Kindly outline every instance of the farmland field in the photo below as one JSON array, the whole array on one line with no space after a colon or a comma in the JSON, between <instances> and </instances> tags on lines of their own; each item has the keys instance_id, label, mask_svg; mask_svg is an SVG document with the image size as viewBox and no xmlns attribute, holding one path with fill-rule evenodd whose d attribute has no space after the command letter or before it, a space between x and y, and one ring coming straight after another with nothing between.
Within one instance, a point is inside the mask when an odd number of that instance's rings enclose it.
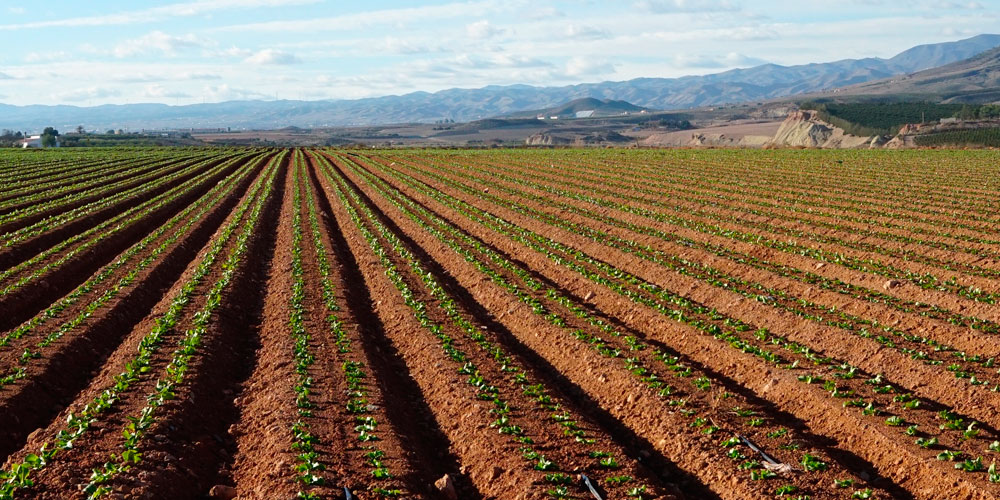
<instances>
[{"instance_id":1,"label":"farmland field","mask_svg":"<svg viewBox=\"0 0 1000 500\"><path fill-rule=\"evenodd\" d=\"M0 454L0 498L346 498L446 498L453 487L457 498L695 499L834 498L992 499L1000 497L1000 365L1000 156L990 151L494 150L159 149L0 151Z\"/></svg>"}]
</instances>

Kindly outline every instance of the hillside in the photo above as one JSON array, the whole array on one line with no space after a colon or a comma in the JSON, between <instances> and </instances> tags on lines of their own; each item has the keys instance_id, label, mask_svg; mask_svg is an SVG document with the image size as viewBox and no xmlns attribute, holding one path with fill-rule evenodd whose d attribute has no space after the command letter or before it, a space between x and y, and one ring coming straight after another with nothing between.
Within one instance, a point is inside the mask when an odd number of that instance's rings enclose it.
<instances>
[{"instance_id":1,"label":"hillside","mask_svg":"<svg viewBox=\"0 0 1000 500\"><path fill-rule=\"evenodd\" d=\"M828 97L869 96L880 96L893 95L952 103L980 103L1000 100L1000 48L994 48L968 59L952 63L939 67L901 76L847 87L824 95Z\"/></svg>"},{"instance_id":2,"label":"hillside","mask_svg":"<svg viewBox=\"0 0 1000 500\"><path fill-rule=\"evenodd\" d=\"M650 111L646 108L636 106L626 101L606 99L602 100L594 98L580 98L561 105L542 109L519 112L507 115L511 118L529 118L542 117L547 118L556 117L560 119L607 117Z\"/></svg>"}]
</instances>

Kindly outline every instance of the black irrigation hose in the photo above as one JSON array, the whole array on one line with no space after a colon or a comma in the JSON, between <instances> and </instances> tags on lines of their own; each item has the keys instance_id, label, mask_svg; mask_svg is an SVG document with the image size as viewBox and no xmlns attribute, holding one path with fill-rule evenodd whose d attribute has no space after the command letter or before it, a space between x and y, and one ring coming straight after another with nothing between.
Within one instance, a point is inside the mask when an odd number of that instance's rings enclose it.
<instances>
[{"instance_id":1,"label":"black irrigation hose","mask_svg":"<svg viewBox=\"0 0 1000 500\"><path fill-rule=\"evenodd\" d=\"M587 487L596 500L604 500L600 495L591 481L585 474L581 474L580 476L583 482Z\"/></svg>"}]
</instances>

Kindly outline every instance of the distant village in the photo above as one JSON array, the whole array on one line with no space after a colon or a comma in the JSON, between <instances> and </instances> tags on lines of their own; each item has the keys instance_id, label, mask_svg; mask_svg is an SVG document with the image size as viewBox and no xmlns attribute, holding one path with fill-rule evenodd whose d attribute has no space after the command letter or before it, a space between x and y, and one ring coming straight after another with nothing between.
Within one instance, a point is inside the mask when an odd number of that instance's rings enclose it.
<instances>
[{"instance_id":1,"label":"distant village","mask_svg":"<svg viewBox=\"0 0 1000 500\"><path fill-rule=\"evenodd\" d=\"M89 131L80 126L73 131L63 134L52 127L47 127L40 133L35 133L7 130L0 131L0 148L11 148L34 149L68 147L133 146L193 145L201 143L193 138L191 134L228 132L227 128L169 130L150 130L130 131L122 129L110 129L103 131L93 130Z\"/></svg>"}]
</instances>

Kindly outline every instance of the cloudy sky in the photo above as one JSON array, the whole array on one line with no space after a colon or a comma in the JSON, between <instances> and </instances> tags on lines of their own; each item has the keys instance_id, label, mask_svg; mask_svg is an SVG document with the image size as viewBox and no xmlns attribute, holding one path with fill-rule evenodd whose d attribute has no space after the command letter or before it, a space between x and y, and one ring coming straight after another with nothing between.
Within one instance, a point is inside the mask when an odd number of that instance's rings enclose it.
<instances>
[{"instance_id":1,"label":"cloudy sky","mask_svg":"<svg viewBox=\"0 0 1000 500\"><path fill-rule=\"evenodd\" d=\"M641 77L669 77L709 73L768 62L786 65L874 56L887 58L914 45L956 40L977 34L1000 31L1000 0L795 0L634 0L606 1L494 0L409 2L386 0L266 0L80 1L52 0L43 3L0 1L0 72L0 103L89 105L147 102L184 104L242 99L345 99L496 84L560 85Z\"/></svg>"}]
</instances>

